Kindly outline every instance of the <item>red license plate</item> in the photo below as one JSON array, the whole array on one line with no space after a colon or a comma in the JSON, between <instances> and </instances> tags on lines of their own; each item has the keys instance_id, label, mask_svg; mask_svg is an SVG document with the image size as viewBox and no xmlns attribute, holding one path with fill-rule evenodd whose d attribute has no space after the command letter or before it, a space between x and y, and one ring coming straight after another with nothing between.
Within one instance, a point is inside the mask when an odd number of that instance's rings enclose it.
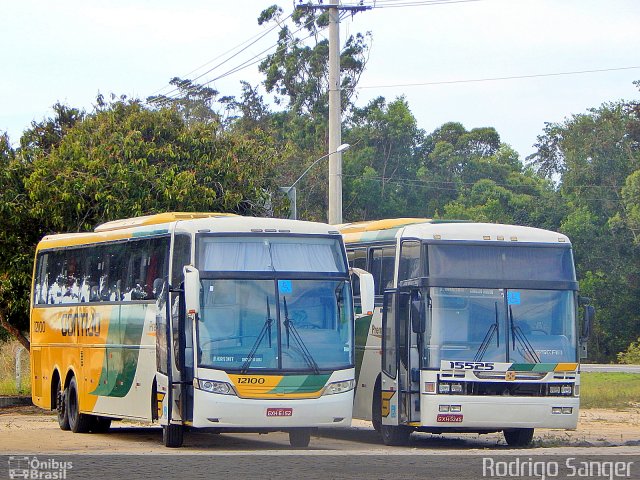
<instances>
[{"instance_id":1,"label":"red license plate","mask_svg":"<svg viewBox=\"0 0 640 480\"><path fill-rule=\"evenodd\" d=\"M293 409L291 408L267 408L266 412L266 416L269 417L291 417L293 413Z\"/></svg>"},{"instance_id":2,"label":"red license plate","mask_svg":"<svg viewBox=\"0 0 640 480\"><path fill-rule=\"evenodd\" d=\"M437 422L457 423L461 423L463 420L463 415L461 414L438 414L437 417Z\"/></svg>"}]
</instances>

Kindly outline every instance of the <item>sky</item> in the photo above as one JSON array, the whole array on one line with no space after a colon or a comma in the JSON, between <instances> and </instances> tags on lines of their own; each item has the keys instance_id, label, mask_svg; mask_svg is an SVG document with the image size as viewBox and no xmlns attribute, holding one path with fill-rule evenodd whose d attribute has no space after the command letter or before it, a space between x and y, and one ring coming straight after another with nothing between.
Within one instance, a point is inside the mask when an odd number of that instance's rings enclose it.
<instances>
[{"instance_id":1,"label":"sky","mask_svg":"<svg viewBox=\"0 0 640 480\"><path fill-rule=\"evenodd\" d=\"M640 99L640 91L631 83L640 78L640 0L443 0L439 5L430 0L377 0L375 8L344 18L339 29L343 41L353 33L371 31L373 40L366 69L360 80L356 103L360 107L379 95L390 101L404 95L421 128L430 132L449 120L460 122L467 128L494 126L503 140L520 153L522 159L532 153L546 122L558 122L609 101ZM3 69L0 78L0 131L7 131L14 146L30 123L52 116L51 106L57 102L91 111L98 93L143 98L153 94L169 92L168 82L172 77L193 78L227 58L220 56L268 30L256 22L260 12L274 2L282 7L286 16L292 12L294 0L206 0L173 1L163 0L110 0L99 2L87 0L4 0L0 42ZM275 45L276 29L237 56L197 81L206 82ZM255 65L209 84L225 95L239 95L241 79L257 86L263 78ZM594 70L608 71L566 75L554 74ZM363 0L365 5L374 6L374 0Z\"/></svg>"}]
</instances>

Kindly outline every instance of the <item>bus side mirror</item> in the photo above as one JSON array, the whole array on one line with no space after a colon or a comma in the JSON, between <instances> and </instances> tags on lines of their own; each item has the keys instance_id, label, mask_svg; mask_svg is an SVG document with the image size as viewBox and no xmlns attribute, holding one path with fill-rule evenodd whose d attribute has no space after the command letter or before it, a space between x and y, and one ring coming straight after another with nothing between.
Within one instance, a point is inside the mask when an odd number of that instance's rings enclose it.
<instances>
[{"instance_id":1,"label":"bus side mirror","mask_svg":"<svg viewBox=\"0 0 640 480\"><path fill-rule=\"evenodd\" d=\"M590 335L593 322L595 318L595 308L590 305L584 305L584 316L581 335L582 339L587 339Z\"/></svg>"},{"instance_id":2,"label":"bus side mirror","mask_svg":"<svg viewBox=\"0 0 640 480\"><path fill-rule=\"evenodd\" d=\"M419 299L417 300L411 300L411 321L412 331L415 333L424 333L426 330L426 312L424 302Z\"/></svg>"},{"instance_id":3,"label":"bus side mirror","mask_svg":"<svg viewBox=\"0 0 640 480\"><path fill-rule=\"evenodd\" d=\"M185 311L188 318L195 319L199 317L200 303L200 288L201 290L199 272L196 268L189 266L184 266L183 270L184 276L184 291Z\"/></svg>"},{"instance_id":4,"label":"bus side mirror","mask_svg":"<svg viewBox=\"0 0 640 480\"><path fill-rule=\"evenodd\" d=\"M360 285L360 291L361 313L364 315L372 315L374 308L375 293L373 276L364 270L357 268L352 268L351 270L352 274L358 277Z\"/></svg>"}]
</instances>

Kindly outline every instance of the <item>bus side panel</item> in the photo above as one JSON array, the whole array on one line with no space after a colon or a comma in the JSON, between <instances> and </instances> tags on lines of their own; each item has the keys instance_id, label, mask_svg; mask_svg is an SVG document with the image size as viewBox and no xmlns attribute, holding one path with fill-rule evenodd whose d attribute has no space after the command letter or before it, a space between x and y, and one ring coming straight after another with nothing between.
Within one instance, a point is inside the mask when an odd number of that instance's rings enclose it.
<instances>
[{"instance_id":1,"label":"bus side panel","mask_svg":"<svg viewBox=\"0 0 640 480\"><path fill-rule=\"evenodd\" d=\"M155 304L146 303L140 304L121 305L117 337L107 345L105 362L102 370L99 374L99 387L87 392L88 397L92 398L94 404L93 413L104 415L151 420L152 386L156 371L155 358L155 334L156 308Z\"/></svg>"},{"instance_id":2,"label":"bus side panel","mask_svg":"<svg viewBox=\"0 0 640 480\"><path fill-rule=\"evenodd\" d=\"M356 320L356 358L360 365L356 364L357 374L353 417L358 419L371 420L371 412L373 396L376 380L381 372L381 307L379 306L374 309L373 317L366 316ZM369 327L365 330L365 326Z\"/></svg>"},{"instance_id":3,"label":"bus side panel","mask_svg":"<svg viewBox=\"0 0 640 480\"><path fill-rule=\"evenodd\" d=\"M31 373L32 389L32 400L35 405L43 408L50 409L52 405L51 392L54 373L57 370L63 384L69 371L75 371L79 363L79 355L76 348L77 337L69 334L69 326L77 312L75 306L52 307L31 308L31 352L41 352L33 356L32 363L39 357L39 368L33 368Z\"/></svg>"}]
</instances>

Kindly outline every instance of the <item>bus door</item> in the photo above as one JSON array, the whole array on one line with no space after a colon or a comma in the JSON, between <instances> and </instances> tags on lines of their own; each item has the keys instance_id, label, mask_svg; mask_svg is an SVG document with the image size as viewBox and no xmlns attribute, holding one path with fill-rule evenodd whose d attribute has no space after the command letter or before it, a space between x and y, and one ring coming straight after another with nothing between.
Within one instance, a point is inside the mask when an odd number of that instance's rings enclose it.
<instances>
[{"instance_id":1,"label":"bus door","mask_svg":"<svg viewBox=\"0 0 640 480\"><path fill-rule=\"evenodd\" d=\"M419 402L420 398L419 382L420 378L418 343L419 335L416 331L420 322L416 320L412 321L412 316L420 316L420 310L417 306L419 301L417 291L413 292L393 290L387 290L384 297L382 324L383 335L382 342L382 425L409 425L420 420Z\"/></svg>"},{"instance_id":2,"label":"bus door","mask_svg":"<svg viewBox=\"0 0 640 480\"><path fill-rule=\"evenodd\" d=\"M192 418L193 408L191 385L193 378L193 337L191 333L199 307L199 273L195 268L187 266L184 269L184 281L179 288L173 288L158 299L158 312L156 320L157 329L156 336L156 353L157 413L155 418L159 419L161 425L182 425L184 421Z\"/></svg>"}]
</instances>

